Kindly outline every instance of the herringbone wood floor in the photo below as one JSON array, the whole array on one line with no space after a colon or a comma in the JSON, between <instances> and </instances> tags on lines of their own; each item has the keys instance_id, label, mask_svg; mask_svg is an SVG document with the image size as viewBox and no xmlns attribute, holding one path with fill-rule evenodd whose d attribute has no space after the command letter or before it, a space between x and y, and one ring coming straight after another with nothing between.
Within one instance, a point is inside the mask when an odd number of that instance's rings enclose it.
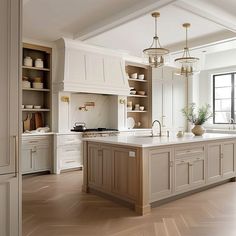
<instances>
[{"instance_id":1,"label":"herringbone wood floor","mask_svg":"<svg viewBox=\"0 0 236 236\"><path fill-rule=\"evenodd\" d=\"M132 210L98 196L91 194L85 194L81 192L82 180L82 171L75 171L58 175L48 175L24 177L23 182L23 236L236 236L236 183L228 183L214 188L152 209L151 214L144 216L137 216Z\"/></svg>"}]
</instances>

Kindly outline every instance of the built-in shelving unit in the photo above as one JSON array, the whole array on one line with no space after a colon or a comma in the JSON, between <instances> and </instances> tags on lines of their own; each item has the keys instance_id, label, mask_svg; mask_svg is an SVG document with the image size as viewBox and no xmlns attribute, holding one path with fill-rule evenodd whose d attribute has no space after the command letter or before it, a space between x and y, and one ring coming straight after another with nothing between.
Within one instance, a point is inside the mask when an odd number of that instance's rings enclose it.
<instances>
[{"instance_id":1,"label":"built-in shelving unit","mask_svg":"<svg viewBox=\"0 0 236 236\"><path fill-rule=\"evenodd\" d=\"M48 126L51 128L52 121L51 114L51 70L51 65L52 49L47 47L40 46L26 43L23 44L22 63L23 61L22 70L22 78L19 79L23 81L23 78L30 83L30 87L24 87L22 82L22 105L26 105L41 106L40 110L34 108L30 109L22 108L22 122L28 118L30 113L31 120L31 124L30 129L32 130L36 128L35 123L33 119L35 119L35 113L40 113L40 118L42 118L42 122L43 126ZM33 83L35 82L36 78L41 79L41 83L43 83L43 88L34 88ZM28 66L24 65L24 57L30 57L33 61L32 66ZM36 59L42 59L43 63L43 68L35 67L35 63L34 63ZM23 130L24 132L24 125Z\"/></svg>"},{"instance_id":2,"label":"built-in shelving unit","mask_svg":"<svg viewBox=\"0 0 236 236\"><path fill-rule=\"evenodd\" d=\"M130 88L134 88L135 92L141 91L145 91L145 95L140 95L136 94L134 95L130 94L127 98L127 105L131 103L132 101L132 110L127 110L127 118L130 117L134 118L135 123L135 127L133 128L150 128L151 126L151 107L152 109L151 102L151 69L146 65L128 62L126 62L126 72L129 76L128 80ZM138 79L131 78L132 73L133 74L136 73L139 75L144 74L144 79ZM144 106L144 110L135 110L135 104L139 104L140 106Z\"/></svg>"}]
</instances>

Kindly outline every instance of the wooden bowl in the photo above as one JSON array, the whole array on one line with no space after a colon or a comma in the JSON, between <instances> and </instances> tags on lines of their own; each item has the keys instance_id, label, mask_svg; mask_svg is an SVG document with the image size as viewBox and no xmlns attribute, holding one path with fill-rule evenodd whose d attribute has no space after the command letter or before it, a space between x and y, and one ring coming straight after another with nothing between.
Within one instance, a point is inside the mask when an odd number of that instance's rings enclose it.
<instances>
[{"instance_id":1,"label":"wooden bowl","mask_svg":"<svg viewBox=\"0 0 236 236\"><path fill-rule=\"evenodd\" d=\"M139 95L143 95L141 96L145 95L145 91L137 91L138 96Z\"/></svg>"}]
</instances>

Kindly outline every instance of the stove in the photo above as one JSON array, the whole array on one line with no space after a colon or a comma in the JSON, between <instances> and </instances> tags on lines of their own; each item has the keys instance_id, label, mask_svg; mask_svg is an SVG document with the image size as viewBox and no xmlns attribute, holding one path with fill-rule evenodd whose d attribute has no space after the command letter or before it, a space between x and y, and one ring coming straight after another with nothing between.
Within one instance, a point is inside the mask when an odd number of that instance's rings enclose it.
<instances>
[{"instance_id":1,"label":"stove","mask_svg":"<svg viewBox=\"0 0 236 236\"><path fill-rule=\"evenodd\" d=\"M103 137L112 136L116 136L120 133L119 132L117 129L101 128L94 128L90 129L82 130L77 130L71 129L72 132L82 132L82 137Z\"/></svg>"}]
</instances>

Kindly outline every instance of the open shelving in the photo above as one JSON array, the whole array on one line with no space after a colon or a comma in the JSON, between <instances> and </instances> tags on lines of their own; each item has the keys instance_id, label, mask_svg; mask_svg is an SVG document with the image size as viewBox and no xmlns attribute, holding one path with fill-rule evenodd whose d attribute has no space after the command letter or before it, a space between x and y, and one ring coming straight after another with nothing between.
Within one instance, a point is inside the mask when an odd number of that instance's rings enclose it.
<instances>
[{"instance_id":1,"label":"open shelving","mask_svg":"<svg viewBox=\"0 0 236 236\"><path fill-rule=\"evenodd\" d=\"M152 110L151 101L151 69L146 65L135 63L130 62L126 62L126 73L128 74L129 78L128 77L129 86L134 88L136 91L145 91L145 95L139 95L137 94L133 95L131 94L127 96L127 104L132 101L132 104L133 110L127 110L127 118L131 116L134 120L136 124L134 128L150 128L151 126L151 108ZM132 73L137 73L138 75L143 74L144 74L144 78L143 80L139 79L135 79L131 78L131 74L134 74ZM139 104L140 106L144 106L144 110L143 111L139 110L134 110L135 104ZM140 125L137 124L142 124Z\"/></svg>"},{"instance_id":2,"label":"open shelving","mask_svg":"<svg viewBox=\"0 0 236 236\"><path fill-rule=\"evenodd\" d=\"M37 105L42 107L39 109L31 108L33 109L22 108L22 123L28 116L28 114L33 114L29 116L33 118L35 113L41 113L42 120L43 122L43 126L48 126L51 128L52 124L51 111L51 100L52 102L51 95L52 97L51 90L52 85L51 78L51 67L52 49L47 47L25 43L23 43L22 63L27 55L33 59L33 66L28 66L22 65L22 76L21 81L23 77L28 77L31 84L31 88L26 88L22 87L22 105ZM35 77L39 77L42 78L43 88L33 88L33 82ZM39 58L42 59L44 64L43 68L34 67L34 61ZM33 124L32 129L35 128ZM32 120L32 125L34 122Z\"/></svg>"}]
</instances>

